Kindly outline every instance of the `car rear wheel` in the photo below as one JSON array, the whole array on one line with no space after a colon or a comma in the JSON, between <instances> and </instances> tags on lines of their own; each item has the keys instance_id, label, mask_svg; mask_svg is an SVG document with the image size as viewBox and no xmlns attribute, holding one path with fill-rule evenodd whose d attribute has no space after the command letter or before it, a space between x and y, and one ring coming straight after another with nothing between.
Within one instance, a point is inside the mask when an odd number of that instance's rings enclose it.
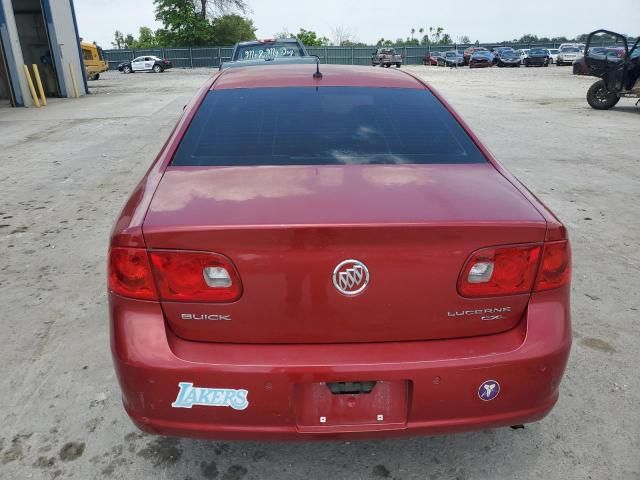
<instances>
[{"instance_id":1,"label":"car rear wheel","mask_svg":"<svg viewBox=\"0 0 640 480\"><path fill-rule=\"evenodd\" d=\"M587 102L592 108L600 110L606 110L615 106L619 101L620 97L615 93L608 90L603 80L599 80L590 87L587 93Z\"/></svg>"},{"instance_id":2,"label":"car rear wheel","mask_svg":"<svg viewBox=\"0 0 640 480\"><path fill-rule=\"evenodd\" d=\"M396 67L399 68L401 68L401 63L396 63Z\"/></svg>"},{"instance_id":3,"label":"car rear wheel","mask_svg":"<svg viewBox=\"0 0 640 480\"><path fill-rule=\"evenodd\" d=\"M123 69L123 73L128 74L132 72L132 68L129 66L124 66Z\"/></svg>"},{"instance_id":4,"label":"car rear wheel","mask_svg":"<svg viewBox=\"0 0 640 480\"><path fill-rule=\"evenodd\" d=\"M163 72L163 68L159 65L154 65L153 70L154 73L161 73Z\"/></svg>"}]
</instances>

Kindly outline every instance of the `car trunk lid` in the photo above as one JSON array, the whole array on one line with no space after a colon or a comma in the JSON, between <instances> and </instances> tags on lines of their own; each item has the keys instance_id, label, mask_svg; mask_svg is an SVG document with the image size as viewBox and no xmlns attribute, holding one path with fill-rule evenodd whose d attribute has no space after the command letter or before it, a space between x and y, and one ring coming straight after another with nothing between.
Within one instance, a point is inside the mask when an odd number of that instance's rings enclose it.
<instances>
[{"instance_id":1,"label":"car trunk lid","mask_svg":"<svg viewBox=\"0 0 640 480\"><path fill-rule=\"evenodd\" d=\"M520 319L528 303L529 294L493 298L467 299L457 294L457 280L466 259L477 249L496 245L544 242L546 221L521 193L488 163L457 165L379 165L263 167L169 167L153 199L144 224L144 238L149 250L179 250L215 252L230 258L239 272L243 287L242 298L232 303L161 302L168 324L177 335L187 339L212 342L251 343L326 343L403 341L462 337L491 334L512 328ZM370 281L362 293L351 297L339 292L333 281L334 269L344 260L358 260L367 267Z\"/></svg>"}]
</instances>

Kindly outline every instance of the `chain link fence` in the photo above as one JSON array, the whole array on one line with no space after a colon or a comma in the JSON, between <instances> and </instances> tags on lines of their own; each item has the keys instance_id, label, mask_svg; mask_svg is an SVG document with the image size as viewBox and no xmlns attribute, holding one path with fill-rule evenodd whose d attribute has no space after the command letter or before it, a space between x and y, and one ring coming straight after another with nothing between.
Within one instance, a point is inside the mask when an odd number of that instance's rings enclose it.
<instances>
[{"instance_id":1,"label":"chain link fence","mask_svg":"<svg viewBox=\"0 0 640 480\"><path fill-rule=\"evenodd\" d=\"M118 64L131 60L139 56L150 55L170 60L175 68L217 68L221 63L230 60L233 50L232 46L220 47L167 48L145 49L120 49L104 51L105 58L109 63L110 69L117 69ZM380 47L375 46L365 47L345 47L329 46L327 47L307 47L309 54L318 56L322 63L329 64L364 65L370 65L372 54ZM440 45L401 47L393 47L399 53L403 55L403 63L407 65L420 65L425 55L431 51L463 50L476 45L451 44L453 45ZM490 49L499 46L508 46L516 49L528 49L537 47L548 48L558 48L559 43L528 44L517 43L515 44L483 44L479 45ZM605 44L595 44L592 46L605 46Z\"/></svg>"}]
</instances>

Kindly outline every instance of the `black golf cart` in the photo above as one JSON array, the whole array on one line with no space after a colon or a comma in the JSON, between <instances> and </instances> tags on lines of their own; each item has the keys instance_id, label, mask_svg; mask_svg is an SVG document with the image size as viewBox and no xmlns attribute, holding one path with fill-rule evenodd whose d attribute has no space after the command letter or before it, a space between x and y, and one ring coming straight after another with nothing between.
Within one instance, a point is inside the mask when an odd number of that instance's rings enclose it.
<instances>
[{"instance_id":1,"label":"black golf cart","mask_svg":"<svg viewBox=\"0 0 640 480\"><path fill-rule=\"evenodd\" d=\"M621 97L640 98L640 50L638 46L640 36L630 48L626 37L617 33L602 29L589 33L584 52L584 62L588 75L601 78L590 87L587 93L587 100L590 106L595 109L604 110L614 107ZM601 33L610 37L615 37L615 44L603 52L599 49L590 50L591 45Z\"/></svg>"}]
</instances>

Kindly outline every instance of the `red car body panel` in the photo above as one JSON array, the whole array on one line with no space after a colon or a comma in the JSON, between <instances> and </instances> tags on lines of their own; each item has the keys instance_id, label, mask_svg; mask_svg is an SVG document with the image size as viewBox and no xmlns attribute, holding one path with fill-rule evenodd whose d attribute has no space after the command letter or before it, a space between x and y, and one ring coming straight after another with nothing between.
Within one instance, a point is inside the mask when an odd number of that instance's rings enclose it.
<instances>
[{"instance_id":1,"label":"red car body panel","mask_svg":"<svg viewBox=\"0 0 640 480\"><path fill-rule=\"evenodd\" d=\"M278 66L278 75L271 75L270 66L238 69L231 75L225 72L211 88L218 90L241 88L290 87L313 87L317 86L330 87L382 87L393 88L426 89L425 85L409 75L396 75L391 71L372 75L370 69L354 66L321 65L322 78L318 79L309 74L309 67L301 69L299 65Z\"/></svg>"},{"instance_id":2,"label":"red car body panel","mask_svg":"<svg viewBox=\"0 0 640 480\"><path fill-rule=\"evenodd\" d=\"M374 343L334 345L235 345L186 341L177 337L166 326L158 303L130 300L110 294L112 350L127 412L139 428L150 433L188 437L230 439L298 439L365 438L414 434L435 434L506 426L536 421L544 417L557 401L559 384L569 355L571 334L567 301L569 290L565 288L533 295L526 316L515 328L503 333L472 338L421 342ZM406 382L410 398L404 406L407 411L404 421L390 423L371 421L344 424L340 415L327 424L319 422L323 411L318 412L315 428L298 424L298 413L302 408L297 393L301 387L326 382L350 381L356 378ZM222 385L249 390L250 407L239 414L236 410L198 406L177 411L170 406L178 392L178 383L188 379L195 385ZM501 392L494 402L482 402L475 392L485 379L500 378Z\"/></svg>"},{"instance_id":3,"label":"red car body panel","mask_svg":"<svg viewBox=\"0 0 640 480\"><path fill-rule=\"evenodd\" d=\"M163 302L164 313L175 334L193 340L242 343L309 343L399 341L460 337L494 333L511 328L520 320L529 299L529 294L492 299L464 299L452 288L466 259L479 246L544 242L546 221L514 187L489 164L457 165L381 165L199 168L195 167L169 167L151 203L143 228L147 248L215 251L233 260L242 278L245 294L236 303L222 304ZM348 252L356 252L374 277L369 294L354 302L340 294L327 279L327 265L337 265ZM450 315L457 311L483 309L489 307L509 309L500 320L487 322L480 316L458 318L452 323ZM237 322L196 322L180 318L187 313L199 316L214 314L244 319ZM277 319L278 329L273 329L273 319Z\"/></svg>"},{"instance_id":4,"label":"red car body panel","mask_svg":"<svg viewBox=\"0 0 640 480\"><path fill-rule=\"evenodd\" d=\"M313 79L308 65L227 70L214 76L192 100L155 161L126 204L112 232L111 247L211 251L226 255L237 267L245 287L241 299L229 304L183 303L134 300L109 292L112 351L126 410L138 427L151 433L204 438L272 439L355 438L438 433L511 425L539 420L554 406L571 345L568 285L548 291L486 299L462 298L454 287L463 263L474 249L496 245L546 242L567 239L565 228L550 211L497 162L444 99L431 91L447 107L487 158L487 164L450 165L267 167L169 167L170 162L199 105L211 89L298 86L368 86L431 89L409 74L381 69L322 66L323 80ZM373 272L386 272L372 281L368 294L349 306L339 301L329 282L319 280L337 261L364 255ZM191 408L173 408L183 381L202 388L245 389L248 393L248 407L242 410L196 405ZM493 323L471 318L446 318L450 308L468 310L489 306L509 307L510 313ZM330 395L325 383L378 381L371 394ZM214 311L242 322L185 322L182 313L205 314ZM478 389L487 379L500 381L500 394L492 401L482 401ZM422 279L409 265L436 270ZM403 267L411 276L402 278Z\"/></svg>"}]
</instances>

